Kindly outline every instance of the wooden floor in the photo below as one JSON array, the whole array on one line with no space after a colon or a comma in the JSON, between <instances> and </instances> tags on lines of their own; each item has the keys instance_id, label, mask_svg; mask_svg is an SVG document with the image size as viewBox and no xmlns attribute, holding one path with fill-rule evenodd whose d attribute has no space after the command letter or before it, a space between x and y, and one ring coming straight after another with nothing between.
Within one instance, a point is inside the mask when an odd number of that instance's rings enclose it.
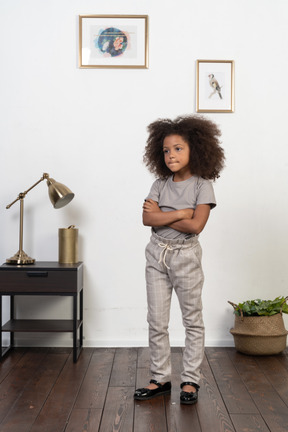
<instances>
[{"instance_id":1,"label":"wooden floor","mask_svg":"<svg viewBox=\"0 0 288 432\"><path fill-rule=\"evenodd\" d=\"M134 402L133 395L135 388L145 386L149 378L149 355L148 348L84 349L75 365L72 360L72 349L22 349L18 348L10 352L0 363L0 432L21 432L105 432L228 432L232 431L241 432L288 432L288 349L281 355L266 357L252 357L239 354L232 348L207 348L202 370L203 375L198 404L193 406L184 406L179 404L179 375L181 368L182 349L172 348L172 361L173 371L171 396L160 397L144 402Z\"/></svg>"}]
</instances>

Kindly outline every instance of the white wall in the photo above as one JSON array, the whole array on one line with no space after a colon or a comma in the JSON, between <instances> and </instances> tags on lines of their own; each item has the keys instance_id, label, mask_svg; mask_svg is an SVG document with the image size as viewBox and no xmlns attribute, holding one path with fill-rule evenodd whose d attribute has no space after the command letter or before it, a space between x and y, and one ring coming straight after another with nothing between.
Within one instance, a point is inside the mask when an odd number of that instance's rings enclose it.
<instances>
[{"instance_id":1,"label":"white wall","mask_svg":"<svg viewBox=\"0 0 288 432\"><path fill-rule=\"evenodd\" d=\"M250 298L270 298L288 294L287 237L288 225L287 175L288 171L287 122L288 87L286 81L288 70L287 46L288 42L287 22L288 6L286 0L204 0L200 2L195 0L130 0L102 2L93 0L0 0L1 79L0 83L1 183L0 208L0 258L3 262L17 251L19 210L17 205L6 211L5 206L46 172L75 191L75 198L69 206L55 212L48 201L44 184L31 191L25 200L24 250L40 261L58 259L58 228L74 224L79 228L80 258L85 264L85 346L126 346L147 345L146 303L144 272L144 249L151 232L141 224L141 206L153 179L141 161L147 135L146 126L158 117L170 117L195 112L195 68L197 59L235 60L235 114L209 114L222 130L222 139L227 159L225 171L215 185L218 204L200 238L204 252L203 262L206 278L203 296L206 331L206 345L231 345L233 341L229 331L233 321L233 311L227 300L236 302ZM78 69L78 16L82 14L149 14L149 70ZM36 306L41 316L68 316L71 304L65 299L50 298L45 301L37 299L22 299L19 314L36 317ZM183 342L183 332L179 310L174 299L171 322L171 341L174 346ZM69 344L70 339L53 337L40 343Z\"/></svg>"}]
</instances>

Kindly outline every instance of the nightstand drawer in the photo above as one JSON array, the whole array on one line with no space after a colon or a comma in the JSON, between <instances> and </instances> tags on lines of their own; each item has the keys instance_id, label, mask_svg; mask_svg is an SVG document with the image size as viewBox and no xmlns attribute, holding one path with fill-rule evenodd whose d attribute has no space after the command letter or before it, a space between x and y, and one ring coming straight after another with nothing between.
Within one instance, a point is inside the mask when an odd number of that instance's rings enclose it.
<instances>
[{"instance_id":1,"label":"nightstand drawer","mask_svg":"<svg viewBox=\"0 0 288 432\"><path fill-rule=\"evenodd\" d=\"M39 293L39 294L47 292L52 293L73 293L77 293L77 271L70 270L61 271L57 271L42 269L37 269L33 270L30 268L26 270L21 269L7 270L0 272L0 278L1 292L14 293Z\"/></svg>"}]
</instances>

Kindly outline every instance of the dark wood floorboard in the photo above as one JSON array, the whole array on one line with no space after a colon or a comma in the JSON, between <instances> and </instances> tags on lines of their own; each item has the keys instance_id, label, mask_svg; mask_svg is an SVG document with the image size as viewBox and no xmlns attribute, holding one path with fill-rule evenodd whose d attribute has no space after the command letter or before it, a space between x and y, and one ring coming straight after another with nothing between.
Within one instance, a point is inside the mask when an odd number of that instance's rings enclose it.
<instances>
[{"instance_id":1,"label":"dark wood floorboard","mask_svg":"<svg viewBox=\"0 0 288 432\"><path fill-rule=\"evenodd\" d=\"M73 361L71 349L28 348L11 350L0 362L0 432L189 432L288 432L288 348L281 355L271 356L249 356L238 353L234 348L206 348L202 369L202 380L198 404L191 406L181 405L179 401L182 348L172 348L171 358L173 371L171 395L157 398L144 402L134 402L133 397L135 389L146 385L150 379L149 366L149 348L84 348L76 364Z\"/></svg>"}]
</instances>

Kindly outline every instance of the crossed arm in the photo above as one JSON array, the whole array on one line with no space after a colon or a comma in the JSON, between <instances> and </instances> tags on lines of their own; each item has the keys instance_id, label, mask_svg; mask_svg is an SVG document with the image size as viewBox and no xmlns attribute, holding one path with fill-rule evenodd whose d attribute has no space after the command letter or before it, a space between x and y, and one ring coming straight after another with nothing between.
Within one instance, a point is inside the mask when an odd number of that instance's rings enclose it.
<instances>
[{"instance_id":1,"label":"crossed arm","mask_svg":"<svg viewBox=\"0 0 288 432\"><path fill-rule=\"evenodd\" d=\"M163 226L168 226L176 230L184 233L199 234L204 228L210 215L210 206L207 204L201 204L197 206L195 210L191 209L184 209L164 212L159 208L158 203L148 198L143 205L143 224L146 226L156 227Z\"/></svg>"}]
</instances>

